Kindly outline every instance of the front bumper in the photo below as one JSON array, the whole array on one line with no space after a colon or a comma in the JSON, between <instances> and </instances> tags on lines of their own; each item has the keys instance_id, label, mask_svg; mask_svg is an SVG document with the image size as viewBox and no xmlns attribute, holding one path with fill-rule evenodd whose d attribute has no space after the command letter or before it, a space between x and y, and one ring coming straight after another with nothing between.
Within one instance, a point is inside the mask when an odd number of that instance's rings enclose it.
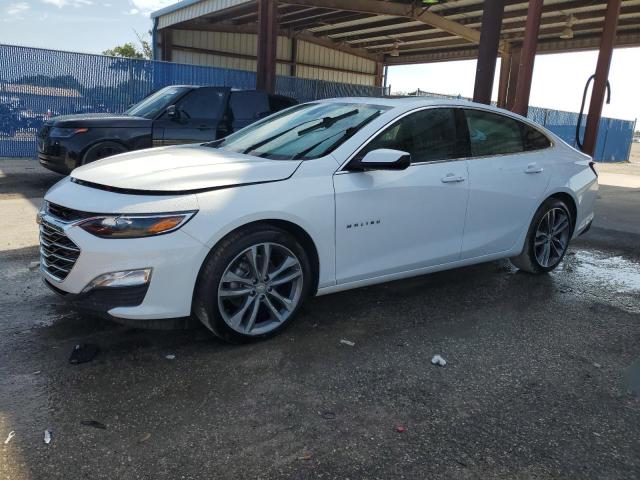
<instances>
[{"instance_id":1,"label":"front bumper","mask_svg":"<svg viewBox=\"0 0 640 480\"><path fill-rule=\"evenodd\" d=\"M78 294L71 294L57 287L52 281L48 279L46 272L43 272L43 283L55 293L71 305L74 309L103 316L110 316L109 313L113 309L125 307L136 307L142 304L149 288L149 284L130 287L97 288L89 291Z\"/></svg>"},{"instance_id":2,"label":"front bumper","mask_svg":"<svg viewBox=\"0 0 640 480\"><path fill-rule=\"evenodd\" d=\"M79 251L72 266L65 265L64 275L52 275L45 266L41 271L47 285L79 308L107 314L118 319L149 320L186 317L190 315L193 292L200 268L209 251L206 246L181 230L153 237L126 239L102 239L90 234L78 226L76 222L65 222L45 211L41 221L54 224ZM98 211L98 204L108 205L116 211L120 205L127 204L141 213L146 213L143 206L165 207L172 211L197 209L196 199L185 196L175 199L163 197L150 198L98 191L75 185L63 179L47 195L47 201L60 202L60 197L81 199L87 211ZM152 268L151 280L145 285L145 290L114 287L97 288L87 293L82 293L93 280L106 273ZM134 201L138 202L137 206L131 206Z\"/></svg>"},{"instance_id":3,"label":"front bumper","mask_svg":"<svg viewBox=\"0 0 640 480\"><path fill-rule=\"evenodd\" d=\"M67 175L75 168L79 165L79 155L72 147L71 150L64 139L52 139L48 137L46 131L41 133L38 139L37 155L39 163L44 167L54 172Z\"/></svg>"},{"instance_id":4,"label":"front bumper","mask_svg":"<svg viewBox=\"0 0 640 480\"><path fill-rule=\"evenodd\" d=\"M76 226L68 229L65 233L81 250L77 260L63 281L58 281L42 269L44 279L60 294L67 295L78 305L118 318L140 320L186 317L190 315L192 298L196 280L201 265L208 252L205 246L180 230L156 237L133 239L99 239ZM95 278L105 273L117 271L142 269L151 268L153 272L150 282L145 287L145 291L114 287L93 290L85 294L81 293Z\"/></svg>"}]
</instances>

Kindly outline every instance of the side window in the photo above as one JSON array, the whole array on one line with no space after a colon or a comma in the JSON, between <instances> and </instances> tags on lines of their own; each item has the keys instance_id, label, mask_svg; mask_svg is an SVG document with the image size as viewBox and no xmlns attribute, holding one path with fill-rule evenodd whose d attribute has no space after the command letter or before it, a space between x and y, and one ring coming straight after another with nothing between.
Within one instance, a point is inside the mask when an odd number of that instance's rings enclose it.
<instances>
[{"instance_id":1,"label":"side window","mask_svg":"<svg viewBox=\"0 0 640 480\"><path fill-rule=\"evenodd\" d=\"M204 87L196 89L191 92L178 102L177 107L181 113L186 113L187 117L193 119L213 119L220 116L222 104L224 99L224 92L222 91Z\"/></svg>"},{"instance_id":2,"label":"side window","mask_svg":"<svg viewBox=\"0 0 640 480\"><path fill-rule=\"evenodd\" d=\"M479 110L465 110L469 133L471 153L472 156L486 156L504 154L516 153L524 151L522 124L514 119L501 115Z\"/></svg>"},{"instance_id":3,"label":"side window","mask_svg":"<svg viewBox=\"0 0 640 480\"><path fill-rule=\"evenodd\" d=\"M526 124L522 124L523 128L524 145L526 151L531 151L543 149L550 147L551 143L549 139L542 133L538 130Z\"/></svg>"},{"instance_id":4,"label":"side window","mask_svg":"<svg viewBox=\"0 0 640 480\"><path fill-rule=\"evenodd\" d=\"M386 129L367 145L357 157L362 158L367 152L381 148L394 149L409 152L412 158L412 163L451 159L457 157L457 150L456 125L454 111L448 108L432 108L413 113L399 120Z\"/></svg>"},{"instance_id":5,"label":"side window","mask_svg":"<svg viewBox=\"0 0 640 480\"><path fill-rule=\"evenodd\" d=\"M234 120L239 121L248 121L252 122L268 114L269 108L268 98L265 93L256 91L240 91L231 93L229 104L231 109Z\"/></svg>"}]
</instances>

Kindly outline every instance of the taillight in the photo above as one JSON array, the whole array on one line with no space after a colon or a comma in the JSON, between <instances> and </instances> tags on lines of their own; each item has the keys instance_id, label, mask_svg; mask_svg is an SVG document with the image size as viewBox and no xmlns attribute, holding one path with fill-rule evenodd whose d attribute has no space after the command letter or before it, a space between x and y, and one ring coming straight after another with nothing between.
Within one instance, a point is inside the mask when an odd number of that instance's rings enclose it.
<instances>
[{"instance_id":1,"label":"taillight","mask_svg":"<svg viewBox=\"0 0 640 480\"><path fill-rule=\"evenodd\" d=\"M595 168L596 162L592 161L590 161L589 164L589 166L596 176L597 177L598 177L598 173Z\"/></svg>"}]
</instances>

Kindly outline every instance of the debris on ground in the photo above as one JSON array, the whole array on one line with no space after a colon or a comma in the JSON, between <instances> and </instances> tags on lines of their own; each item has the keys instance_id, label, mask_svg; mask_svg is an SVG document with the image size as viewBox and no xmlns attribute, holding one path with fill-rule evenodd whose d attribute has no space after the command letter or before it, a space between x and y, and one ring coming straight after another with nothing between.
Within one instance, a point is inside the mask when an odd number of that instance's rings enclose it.
<instances>
[{"instance_id":1,"label":"debris on ground","mask_svg":"<svg viewBox=\"0 0 640 480\"><path fill-rule=\"evenodd\" d=\"M69 364L77 364L89 362L93 360L100 350L98 346L94 344L77 344L74 348L69 359Z\"/></svg>"},{"instance_id":2,"label":"debris on ground","mask_svg":"<svg viewBox=\"0 0 640 480\"><path fill-rule=\"evenodd\" d=\"M107 428L106 425L98 421L94 420L82 420L80 423L85 426L87 426L99 429L103 429L103 430Z\"/></svg>"},{"instance_id":3,"label":"debris on ground","mask_svg":"<svg viewBox=\"0 0 640 480\"><path fill-rule=\"evenodd\" d=\"M52 439L52 433L51 431L47 429L44 433L44 443L49 445Z\"/></svg>"},{"instance_id":4,"label":"debris on ground","mask_svg":"<svg viewBox=\"0 0 640 480\"><path fill-rule=\"evenodd\" d=\"M601 368L601 364L599 363L593 363L593 366L596 368Z\"/></svg>"},{"instance_id":5,"label":"debris on ground","mask_svg":"<svg viewBox=\"0 0 640 480\"><path fill-rule=\"evenodd\" d=\"M353 347L354 345L355 347L355 342L353 342L349 340L345 339L341 339L340 342L342 344Z\"/></svg>"},{"instance_id":6,"label":"debris on ground","mask_svg":"<svg viewBox=\"0 0 640 480\"><path fill-rule=\"evenodd\" d=\"M5 441L4 442L5 445L9 443L15 435L15 431L10 431Z\"/></svg>"},{"instance_id":7,"label":"debris on ground","mask_svg":"<svg viewBox=\"0 0 640 480\"><path fill-rule=\"evenodd\" d=\"M304 460L307 461L312 459L312 454L309 452L303 452L302 456L299 457L300 460Z\"/></svg>"},{"instance_id":8,"label":"debris on ground","mask_svg":"<svg viewBox=\"0 0 640 480\"><path fill-rule=\"evenodd\" d=\"M332 420L336 418L336 414L335 413L330 411L327 411L322 413L322 418L324 418L326 420Z\"/></svg>"},{"instance_id":9,"label":"debris on ground","mask_svg":"<svg viewBox=\"0 0 640 480\"><path fill-rule=\"evenodd\" d=\"M435 354L431 360L431 364L443 367L445 366L447 362L446 361L443 357L438 354Z\"/></svg>"},{"instance_id":10,"label":"debris on ground","mask_svg":"<svg viewBox=\"0 0 640 480\"><path fill-rule=\"evenodd\" d=\"M406 431L406 428L404 426L398 425L395 429L397 433L402 433Z\"/></svg>"},{"instance_id":11,"label":"debris on ground","mask_svg":"<svg viewBox=\"0 0 640 480\"><path fill-rule=\"evenodd\" d=\"M169 354L164 357L169 360L173 360L177 357L173 354Z\"/></svg>"},{"instance_id":12,"label":"debris on ground","mask_svg":"<svg viewBox=\"0 0 640 480\"><path fill-rule=\"evenodd\" d=\"M149 432L146 433L145 432L139 440L140 443L147 441L151 436L151 433L147 433Z\"/></svg>"},{"instance_id":13,"label":"debris on ground","mask_svg":"<svg viewBox=\"0 0 640 480\"><path fill-rule=\"evenodd\" d=\"M28 268L30 271L34 271L38 269L40 265L40 262L38 261L33 261L29 263Z\"/></svg>"}]
</instances>

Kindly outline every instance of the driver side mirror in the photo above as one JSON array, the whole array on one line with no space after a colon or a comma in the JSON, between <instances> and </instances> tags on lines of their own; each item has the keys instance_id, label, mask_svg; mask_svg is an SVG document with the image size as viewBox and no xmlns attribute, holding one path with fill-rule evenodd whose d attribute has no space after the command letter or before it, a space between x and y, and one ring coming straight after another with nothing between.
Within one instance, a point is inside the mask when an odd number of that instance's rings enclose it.
<instances>
[{"instance_id":1,"label":"driver side mirror","mask_svg":"<svg viewBox=\"0 0 640 480\"><path fill-rule=\"evenodd\" d=\"M180 117L179 112L175 105L171 105L166 108L166 113L169 119L174 120L178 119Z\"/></svg>"},{"instance_id":2,"label":"driver side mirror","mask_svg":"<svg viewBox=\"0 0 640 480\"><path fill-rule=\"evenodd\" d=\"M409 167L411 163L411 157L410 153L403 151L391 149L378 149L368 152L362 159L353 161L348 165L348 170L356 171L379 170L403 170Z\"/></svg>"}]
</instances>

